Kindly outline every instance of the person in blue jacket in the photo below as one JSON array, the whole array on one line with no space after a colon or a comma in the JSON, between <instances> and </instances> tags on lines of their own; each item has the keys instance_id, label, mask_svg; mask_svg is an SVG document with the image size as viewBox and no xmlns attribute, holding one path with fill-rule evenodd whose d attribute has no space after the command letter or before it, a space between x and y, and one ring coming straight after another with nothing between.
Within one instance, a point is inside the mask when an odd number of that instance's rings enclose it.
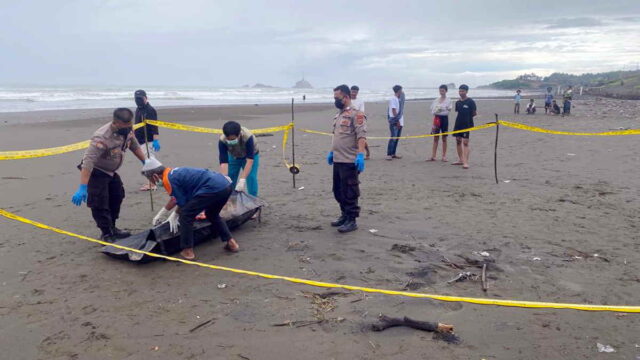
<instances>
[{"instance_id":1,"label":"person in blue jacket","mask_svg":"<svg viewBox=\"0 0 640 360\"><path fill-rule=\"evenodd\" d=\"M168 218L171 231L175 233L180 227L181 231L180 245L182 249L181 256L188 260L195 260L193 232L193 225L198 214L204 211L207 219L212 223L223 242L226 242L225 249L231 252L237 252L240 247L230 232L225 222L220 216L220 212L228 200L233 190L230 179L224 175L210 170L186 167L168 168L164 166L155 158L150 158L142 168L142 174L159 187L163 186L171 198L153 219L153 226L161 223L164 216L177 205L177 209Z\"/></svg>"},{"instance_id":2,"label":"person in blue jacket","mask_svg":"<svg viewBox=\"0 0 640 360\"><path fill-rule=\"evenodd\" d=\"M255 135L248 129L233 121L229 121L224 124L222 129L223 133L220 137L218 145L219 153L220 173L227 175L231 178L236 191L245 191L254 196L258 196L258 171L260 159L258 146Z\"/></svg>"}]
</instances>

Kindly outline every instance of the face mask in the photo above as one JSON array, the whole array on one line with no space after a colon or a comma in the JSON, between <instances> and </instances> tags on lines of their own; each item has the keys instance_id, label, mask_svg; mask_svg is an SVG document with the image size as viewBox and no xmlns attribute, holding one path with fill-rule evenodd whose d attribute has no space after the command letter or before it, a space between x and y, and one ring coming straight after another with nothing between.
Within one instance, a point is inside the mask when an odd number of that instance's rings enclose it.
<instances>
[{"instance_id":1,"label":"face mask","mask_svg":"<svg viewBox=\"0 0 640 360\"><path fill-rule=\"evenodd\" d=\"M127 137L131 131L131 129L130 127L126 127L124 128L119 128L116 132L116 133L125 137Z\"/></svg>"},{"instance_id":2,"label":"face mask","mask_svg":"<svg viewBox=\"0 0 640 360\"><path fill-rule=\"evenodd\" d=\"M135 97L135 102L138 108L139 107L143 107L145 105L144 100L144 98L140 97Z\"/></svg>"},{"instance_id":3,"label":"face mask","mask_svg":"<svg viewBox=\"0 0 640 360\"><path fill-rule=\"evenodd\" d=\"M235 140L226 140L226 143L229 145L237 145L238 143L238 139L233 139Z\"/></svg>"},{"instance_id":4,"label":"face mask","mask_svg":"<svg viewBox=\"0 0 640 360\"><path fill-rule=\"evenodd\" d=\"M163 187L163 182L160 178L160 180L156 181L156 183L155 183L157 187Z\"/></svg>"},{"instance_id":5,"label":"face mask","mask_svg":"<svg viewBox=\"0 0 640 360\"><path fill-rule=\"evenodd\" d=\"M344 104L342 100L343 99L335 99L334 103L336 107L337 108L342 110L344 108Z\"/></svg>"}]
</instances>

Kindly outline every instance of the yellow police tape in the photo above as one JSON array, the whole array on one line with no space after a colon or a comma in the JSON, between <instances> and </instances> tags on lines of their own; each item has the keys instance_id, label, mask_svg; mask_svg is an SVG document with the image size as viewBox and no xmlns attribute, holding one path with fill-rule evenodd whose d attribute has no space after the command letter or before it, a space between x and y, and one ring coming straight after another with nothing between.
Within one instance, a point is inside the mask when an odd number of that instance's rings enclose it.
<instances>
[{"instance_id":1,"label":"yellow police tape","mask_svg":"<svg viewBox=\"0 0 640 360\"><path fill-rule=\"evenodd\" d=\"M210 128L187 125L178 123L161 121L155 120L145 120L146 123L160 127L193 132L205 133L222 134L222 130L215 128ZM257 134L270 133L288 130L292 125L290 124L274 127L255 129L251 130L252 134Z\"/></svg>"},{"instance_id":2,"label":"yellow police tape","mask_svg":"<svg viewBox=\"0 0 640 360\"><path fill-rule=\"evenodd\" d=\"M25 218L2 209L0 209L0 215L10 219L61 234L81 239L106 246L110 246L120 249L153 257L200 267L271 279L282 280L295 283L324 288L339 288L347 290L419 298L426 298L443 301L454 302L463 302L482 305L492 305L510 307L537 308L570 309L588 311L606 311L630 313L640 313L640 306L595 305L585 304L560 303L525 301L478 298L438 295L381 289L316 281L284 276L263 273L197 262L149 252L113 244L53 227Z\"/></svg>"},{"instance_id":3,"label":"yellow police tape","mask_svg":"<svg viewBox=\"0 0 640 360\"><path fill-rule=\"evenodd\" d=\"M76 143L57 147L33 150L7 151L0 152L0 160L8 160L32 158L51 156L79 150L87 148L90 144L90 140L86 140ZM134 125L133 130L138 129L144 125L142 123Z\"/></svg>"},{"instance_id":4,"label":"yellow police tape","mask_svg":"<svg viewBox=\"0 0 640 360\"><path fill-rule=\"evenodd\" d=\"M499 124L507 127L529 131L542 133L562 135L583 136L611 136L632 135L636 135L640 134L640 129L619 130L603 132L596 133L578 132L572 132L551 130L527 125L519 123L505 121L499 120Z\"/></svg>"},{"instance_id":5,"label":"yellow police tape","mask_svg":"<svg viewBox=\"0 0 640 360\"><path fill-rule=\"evenodd\" d=\"M481 125L470 128L448 132L441 133L437 134L428 134L407 136L395 137L385 137L367 136L368 140L372 139L377 140L402 139L411 139L432 137L439 136L456 134L459 133L475 131L492 127L497 125L494 122ZM332 133L318 131L314 130L304 129L298 129L300 131L308 133L324 135L332 136Z\"/></svg>"}]
</instances>

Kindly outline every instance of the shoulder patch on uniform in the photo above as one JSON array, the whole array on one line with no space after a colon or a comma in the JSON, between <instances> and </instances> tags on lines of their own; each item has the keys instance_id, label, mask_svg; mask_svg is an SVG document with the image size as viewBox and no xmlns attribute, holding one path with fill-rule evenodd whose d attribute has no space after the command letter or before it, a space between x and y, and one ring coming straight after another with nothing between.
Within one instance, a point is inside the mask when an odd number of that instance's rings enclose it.
<instances>
[{"instance_id":1,"label":"shoulder patch on uniform","mask_svg":"<svg viewBox=\"0 0 640 360\"><path fill-rule=\"evenodd\" d=\"M366 116L362 112L358 112L356 116L356 121L358 125L362 125L365 121L366 120Z\"/></svg>"},{"instance_id":2,"label":"shoulder patch on uniform","mask_svg":"<svg viewBox=\"0 0 640 360\"><path fill-rule=\"evenodd\" d=\"M107 148L106 144L103 141L95 139L92 142L95 147L102 150Z\"/></svg>"}]
</instances>

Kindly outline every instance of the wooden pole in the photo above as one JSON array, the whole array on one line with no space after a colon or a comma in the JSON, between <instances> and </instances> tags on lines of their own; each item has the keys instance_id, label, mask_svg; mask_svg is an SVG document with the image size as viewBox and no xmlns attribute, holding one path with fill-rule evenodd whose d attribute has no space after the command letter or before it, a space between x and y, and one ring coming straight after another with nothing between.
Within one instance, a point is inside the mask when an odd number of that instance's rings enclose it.
<instances>
[{"instance_id":1,"label":"wooden pole","mask_svg":"<svg viewBox=\"0 0 640 360\"><path fill-rule=\"evenodd\" d=\"M291 101L291 123L294 124L291 130L292 152L292 164L293 168L296 168L295 157L295 127L294 106L294 98L292 98ZM292 172L292 179L293 187L295 190L296 186L296 171Z\"/></svg>"},{"instance_id":2,"label":"wooden pole","mask_svg":"<svg viewBox=\"0 0 640 360\"><path fill-rule=\"evenodd\" d=\"M147 131L146 114L141 110L142 117L142 121L144 130L145 142L147 159L148 158L150 157ZM156 185L152 183L150 179L149 181L150 206L152 214L154 211L153 194L152 186Z\"/></svg>"},{"instance_id":3,"label":"wooden pole","mask_svg":"<svg viewBox=\"0 0 640 360\"><path fill-rule=\"evenodd\" d=\"M499 124L498 115L496 112L495 116L496 122L496 134L495 138L494 157L494 172L496 184L500 183L498 179L497 160L498 138L499 134Z\"/></svg>"}]
</instances>

